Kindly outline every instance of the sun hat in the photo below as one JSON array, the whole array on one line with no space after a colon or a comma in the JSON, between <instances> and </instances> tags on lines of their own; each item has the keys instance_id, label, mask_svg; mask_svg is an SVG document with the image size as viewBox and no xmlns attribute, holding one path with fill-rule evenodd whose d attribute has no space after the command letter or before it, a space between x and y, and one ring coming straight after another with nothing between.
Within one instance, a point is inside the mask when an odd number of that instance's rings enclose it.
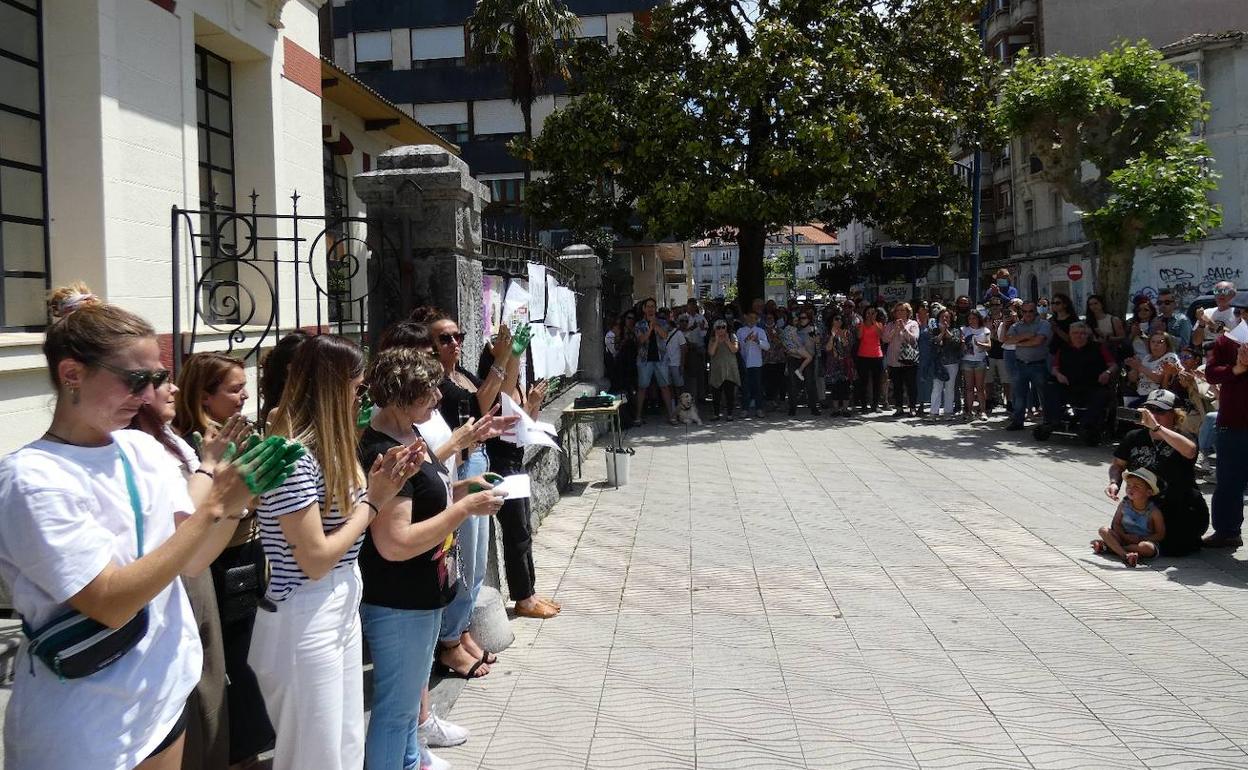
<instances>
[{"instance_id":1,"label":"sun hat","mask_svg":"<svg viewBox=\"0 0 1248 770\"><path fill-rule=\"evenodd\" d=\"M1125 479L1131 477L1135 477L1146 483L1152 491L1154 495L1159 494L1159 488L1156 475L1151 471L1145 468L1140 468L1133 470L1127 470L1123 475L1125 485Z\"/></svg>"}]
</instances>

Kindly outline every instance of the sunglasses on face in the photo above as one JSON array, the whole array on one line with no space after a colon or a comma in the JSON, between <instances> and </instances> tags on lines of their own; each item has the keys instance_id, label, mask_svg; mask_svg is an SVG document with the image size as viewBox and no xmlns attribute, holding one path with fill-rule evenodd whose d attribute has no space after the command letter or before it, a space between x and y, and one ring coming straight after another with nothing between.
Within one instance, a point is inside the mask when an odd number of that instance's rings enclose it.
<instances>
[{"instance_id":1,"label":"sunglasses on face","mask_svg":"<svg viewBox=\"0 0 1248 770\"><path fill-rule=\"evenodd\" d=\"M169 370L130 370L118 367L99 361L96 365L119 376L125 383L132 395L137 395L144 391L149 384L154 388L159 388L169 380L170 374Z\"/></svg>"},{"instance_id":2,"label":"sunglasses on face","mask_svg":"<svg viewBox=\"0 0 1248 770\"><path fill-rule=\"evenodd\" d=\"M453 342L462 345L466 337L465 332L458 332L454 333L443 333L437 336L439 343L444 346L449 345Z\"/></svg>"},{"instance_id":3,"label":"sunglasses on face","mask_svg":"<svg viewBox=\"0 0 1248 770\"><path fill-rule=\"evenodd\" d=\"M1224 288L1220 289L1215 289L1213 293L1217 296L1232 296L1236 294L1236 290L1231 288Z\"/></svg>"}]
</instances>

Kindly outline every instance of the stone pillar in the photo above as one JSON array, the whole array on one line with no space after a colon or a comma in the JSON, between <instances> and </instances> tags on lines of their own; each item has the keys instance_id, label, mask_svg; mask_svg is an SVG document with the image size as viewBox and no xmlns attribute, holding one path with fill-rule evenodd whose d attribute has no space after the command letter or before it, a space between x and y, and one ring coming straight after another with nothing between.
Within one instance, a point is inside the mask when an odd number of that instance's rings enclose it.
<instances>
[{"instance_id":1,"label":"stone pillar","mask_svg":"<svg viewBox=\"0 0 1248 770\"><path fill-rule=\"evenodd\" d=\"M602 261L588 245L572 244L561 251L560 261L571 269L577 276L577 318L581 335L580 348L580 380L593 384L599 389L605 389L604 336L602 305Z\"/></svg>"},{"instance_id":2,"label":"stone pillar","mask_svg":"<svg viewBox=\"0 0 1248 770\"><path fill-rule=\"evenodd\" d=\"M468 332L463 357L466 368L474 371L481 349L481 317L482 271L480 257L482 249L481 212L488 199L488 189L471 177L468 166L461 158L436 145L414 145L390 149L376 157L376 169L355 176L355 190L367 208L367 217L381 221L398 221L396 237L389 236L388 247L399 249L399 275L381 276L381 283L399 285L379 287L386 303L399 302L401 309L374 306L379 312L370 317L404 318L413 306L434 304L458 319L461 328Z\"/></svg>"},{"instance_id":3,"label":"stone pillar","mask_svg":"<svg viewBox=\"0 0 1248 770\"><path fill-rule=\"evenodd\" d=\"M398 250L398 271L377 276L370 294L370 319L400 320L414 307L431 303L456 318L467 335L461 360L468 371L475 371L481 350L482 250L481 212L488 199L488 189L471 177L467 163L436 144L392 148L376 157L376 169L355 176L356 192L367 207L367 218L383 223L381 239L370 234L371 248ZM503 650L514 641L500 592L497 564L491 564L473 611L470 630L477 641L488 650ZM391 233L391 223L396 223L398 231ZM497 550L491 547L491 562Z\"/></svg>"}]
</instances>

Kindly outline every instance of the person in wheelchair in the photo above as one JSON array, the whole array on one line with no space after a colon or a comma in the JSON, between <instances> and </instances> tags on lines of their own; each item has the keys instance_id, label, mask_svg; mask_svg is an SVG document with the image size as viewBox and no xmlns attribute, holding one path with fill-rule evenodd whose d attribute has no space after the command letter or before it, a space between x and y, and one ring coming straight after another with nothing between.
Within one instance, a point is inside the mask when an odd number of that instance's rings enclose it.
<instances>
[{"instance_id":1,"label":"person in wheelchair","mask_svg":"<svg viewBox=\"0 0 1248 770\"><path fill-rule=\"evenodd\" d=\"M1070 326L1070 345L1059 350L1055 356L1051 378L1047 387L1047 402L1046 423L1036 428L1036 437L1042 439L1061 427L1070 419L1066 416L1068 407L1073 410L1077 433L1086 444L1093 445L1099 443L1101 426L1111 394L1110 387L1117 373L1117 364L1113 356L1103 343L1091 341L1091 328L1082 322L1077 322Z\"/></svg>"}]
</instances>

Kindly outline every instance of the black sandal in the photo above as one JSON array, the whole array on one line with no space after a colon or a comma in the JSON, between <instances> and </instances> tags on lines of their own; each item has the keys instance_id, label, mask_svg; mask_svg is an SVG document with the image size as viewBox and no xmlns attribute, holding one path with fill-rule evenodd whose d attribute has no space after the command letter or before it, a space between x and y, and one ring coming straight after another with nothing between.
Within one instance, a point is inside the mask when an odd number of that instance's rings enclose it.
<instances>
[{"instance_id":1,"label":"black sandal","mask_svg":"<svg viewBox=\"0 0 1248 770\"><path fill-rule=\"evenodd\" d=\"M486 676L488 672L477 676L477 671L484 665L489 665L484 654L481 659L475 661L471 667L465 672L460 672L444 662L439 657L435 657L433 672L443 677L457 678L469 680ZM452 646L440 646L439 652L454 649L461 645L457 644Z\"/></svg>"},{"instance_id":2,"label":"black sandal","mask_svg":"<svg viewBox=\"0 0 1248 770\"><path fill-rule=\"evenodd\" d=\"M495 665L498 661L498 656L490 651L487 650L483 650L482 655L479 662L489 665Z\"/></svg>"}]
</instances>

